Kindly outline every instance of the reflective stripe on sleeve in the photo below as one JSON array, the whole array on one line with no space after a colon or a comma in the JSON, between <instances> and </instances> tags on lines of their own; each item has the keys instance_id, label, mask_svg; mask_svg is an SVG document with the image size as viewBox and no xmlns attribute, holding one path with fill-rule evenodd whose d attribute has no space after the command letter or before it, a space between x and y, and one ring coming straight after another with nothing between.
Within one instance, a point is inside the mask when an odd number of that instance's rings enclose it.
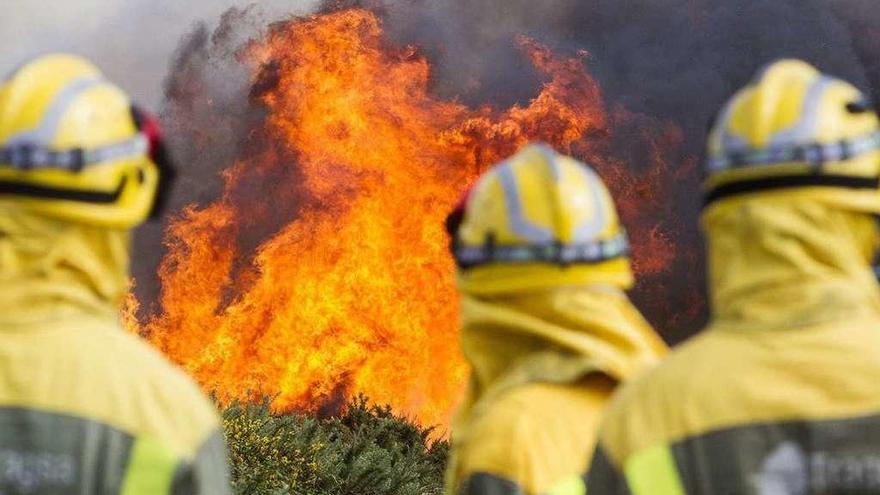
<instances>
[{"instance_id":1,"label":"reflective stripe on sleeve","mask_svg":"<svg viewBox=\"0 0 880 495\"><path fill-rule=\"evenodd\" d=\"M120 495L134 495L165 494L170 493L174 475L181 461L171 450L164 445L154 440L147 438L140 438L135 441L128 464Z\"/></svg>"},{"instance_id":2,"label":"reflective stripe on sleeve","mask_svg":"<svg viewBox=\"0 0 880 495\"><path fill-rule=\"evenodd\" d=\"M587 489L585 477L581 476L572 476L557 483L543 495L587 495Z\"/></svg>"},{"instance_id":3,"label":"reflective stripe on sleeve","mask_svg":"<svg viewBox=\"0 0 880 495\"><path fill-rule=\"evenodd\" d=\"M626 479L630 492L634 495L685 495L685 491L671 450L668 445L659 445L636 454L626 462L624 470Z\"/></svg>"},{"instance_id":4,"label":"reflective stripe on sleeve","mask_svg":"<svg viewBox=\"0 0 880 495\"><path fill-rule=\"evenodd\" d=\"M475 473L467 479L460 490L459 495L525 495L524 490L516 483L510 480L488 473Z\"/></svg>"}]
</instances>

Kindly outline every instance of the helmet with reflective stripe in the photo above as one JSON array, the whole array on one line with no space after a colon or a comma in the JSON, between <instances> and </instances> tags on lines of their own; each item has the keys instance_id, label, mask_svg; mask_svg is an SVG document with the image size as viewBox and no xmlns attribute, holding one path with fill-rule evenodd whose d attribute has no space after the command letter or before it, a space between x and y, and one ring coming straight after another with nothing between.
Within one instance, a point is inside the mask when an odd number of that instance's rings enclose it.
<instances>
[{"instance_id":1,"label":"helmet with reflective stripe","mask_svg":"<svg viewBox=\"0 0 880 495\"><path fill-rule=\"evenodd\" d=\"M56 54L41 57L17 69L0 87L0 207L25 208L43 215L68 221L112 228L130 228L142 222L153 210L163 171L167 164L160 164L156 150L160 146L157 128L145 113L137 110L123 91L105 79L96 67L80 57Z\"/></svg>"},{"instance_id":2,"label":"helmet with reflective stripe","mask_svg":"<svg viewBox=\"0 0 880 495\"><path fill-rule=\"evenodd\" d=\"M782 60L769 65L759 72L752 82L736 94L723 108L710 135L707 160L706 203L710 206L727 198L781 191L821 201L832 206L849 210L880 213L880 191L877 186L880 173L880 138L877 115L863 94L849 83L823 74L807 63L797 60Z\"/></svg>"},{"instance_id":3,"label":"helmet with reflective stripe","mask_svg":"<svg viewBox=\"0 0 880 495\"><path fill-rule=\"evenodd\" d=\"M447 226L453 238L452 250L459 268L459 287L466 292L503 292L571 285L604 284L627 288L632 284L632 275L627 257L628 243L609 192L593 169L569 157L560 155L545 145L531 145L483 175L448 221Z\"/></svg>"}]
</instances>

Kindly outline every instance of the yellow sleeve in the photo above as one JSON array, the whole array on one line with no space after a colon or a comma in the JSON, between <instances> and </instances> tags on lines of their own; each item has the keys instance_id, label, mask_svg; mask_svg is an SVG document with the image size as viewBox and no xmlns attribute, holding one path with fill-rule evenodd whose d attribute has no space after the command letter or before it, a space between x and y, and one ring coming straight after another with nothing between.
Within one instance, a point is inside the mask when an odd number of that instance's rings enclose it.
<instances>
[{"instance_id":1,"label":"yellow sleeve","mask_svg":"<svg viewBox=\"0 0 880 495\"><path fill-rule=\"evenodd\" d=\"M528 419L503 408L496 408L478 421L470 431L469 440L457 454L461 481L466 483L470 478L481 473L491 475L508 481L525 489L534 484L533 480L535 467L531 461L532 453L528 445L529 436Z\"/></svg>"},{"instance_id":2,"label":"yellow sleeve","mask_svg":"<svg viewBox=\"0 0 880 495\"><path fill-rule=\"evenodd\" d=\"M550 385L529 385L504 397L470 426L466 442L454 450L459 492L447 490L448 495L482 495L477 489L467 490L468 483L488 483L487 475L491 476L496 490L507 489L498 493L537 495L544 493L562 479L584 472L595 444L598 421L610 390L597 388Z\"/></svg>"}]
</instances>

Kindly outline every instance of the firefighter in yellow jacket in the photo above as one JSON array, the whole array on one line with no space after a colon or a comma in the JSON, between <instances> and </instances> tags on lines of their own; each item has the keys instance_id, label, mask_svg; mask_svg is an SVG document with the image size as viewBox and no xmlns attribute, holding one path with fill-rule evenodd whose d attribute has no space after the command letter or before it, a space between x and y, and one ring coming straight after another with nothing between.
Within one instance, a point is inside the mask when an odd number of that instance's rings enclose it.
<instances>
[{"instance_id":1,"label":"firefighter in yellow jacket","mask_svg":"<svg viewBox=\"0 0 880 495\"><path fill-rule=\"evenodd\" d=\"M88 62L72 55L47 55L22 66L0 85L0 353L0 494L118 494L129 495L184 494L222 495L229 492L225 447L214 408L182 371L168 363L159 353L120 327L117 316L128 285L130 230L149 215L170 172L154 119L133 107L127 96Z\"/></svg>"},{"instance_id":2,"label":"firefighter in yellow jacket","mask_svg":"<svg viewBox=\"0 0 880 495\"><path fill-rule=\"evenodd\" d=\"M484 175L448 222L458 269L458 285L462 295L462 346L472 371L468 394L452 426L452 454L447 476L448 495L540 494L561 479L581 473L593 450L598 419L604 405L617 384L664 353L665 346L622 291L634 282L627 257L628 244L611 198L597 174L587 166L541 145L530 146Z\"/></svg>"},{"instance_id":3,"label":"firefighter in yellow jacket","mask_svg":"<svg viewBox=\"0 0 880 495\"><path fill-rule=\"evenodd\" d=\"M877 217L880 212L880 139L877 116L858 89L845 82L822 74L803 61L783 60L767 66L723 108L710 137L703 227L707 235L711 321L706 331L682 346L651 373L626 385L609 406L588 478L590 494L815 494L880 493L880 289L871 266L880 244Z\"/></svg>"}]
</instances>

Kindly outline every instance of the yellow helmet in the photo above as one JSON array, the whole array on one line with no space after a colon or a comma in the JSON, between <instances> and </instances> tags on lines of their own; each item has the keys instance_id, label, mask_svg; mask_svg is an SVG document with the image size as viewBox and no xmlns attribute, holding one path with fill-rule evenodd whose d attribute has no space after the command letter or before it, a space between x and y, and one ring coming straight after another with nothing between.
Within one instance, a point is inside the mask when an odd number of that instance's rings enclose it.
<instances>
[{"instance_id":1,"label":"yellow helmet","mask_svg":"<svg viewBox=\"0 0 880 495\"><path fill-rule=\"evenodd\" d=\"M130 228L142 222L154 209L161 181L169 179L171 170L165 156L157 124L145 113L137 109L122 90L104 79L100 71L87 60L71 55L55 54L37 58L18 69L0 85L0 207L25 208L39 214L68 221L110 228Z\"/></svg>"},{"instance_id":2,"label":"yellow helmet","mask_svg":"<svg viewBox=\"0 0 880 495\"><path fill-rule=\"evenodd\" d=\"M762 69L751 83L736 94L722 109L709 138L706 189L706 206L725 198L772 191L820 201L837 208L869 213L880 213L880 135L877 115L864 95L849 83L823 74L805 62L797 60L780 60Z\"/></svg>"},{"instance_id":3,"label":"yellow helmet","mask_svg":"<svg viewBox=\"0 0 880 495\"><path fill-rule=\"evenodd\" d=\"M482 176L460 206L448 219L447 227L453 239L452 251L459 268L459 286L463 291L473 293L497 293L571 285L606 284L628 289L634 281L628 259L628 242L609 192L595 171L572 158L560 155L544 145L530 145Z\"/></svg>"}]
</instances>

